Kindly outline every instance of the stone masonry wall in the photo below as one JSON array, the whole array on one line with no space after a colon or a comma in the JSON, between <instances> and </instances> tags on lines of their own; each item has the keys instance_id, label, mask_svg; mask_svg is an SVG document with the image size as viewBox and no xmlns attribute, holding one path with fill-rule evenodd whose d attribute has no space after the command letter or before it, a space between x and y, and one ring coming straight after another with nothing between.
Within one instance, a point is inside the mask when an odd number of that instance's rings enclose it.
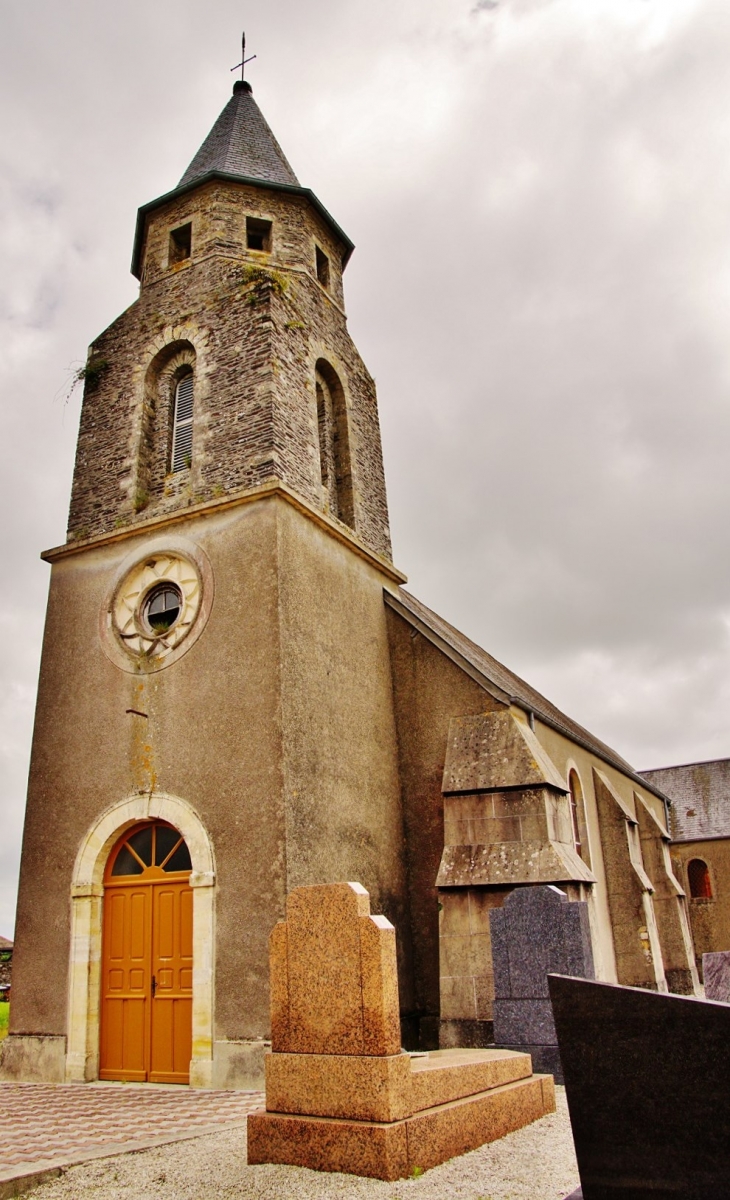
<instances>
[{"instance_id":1,"label":"stone masonry wall","mask_svg":"<svg viewBox=\"0 0 730 1200\"><path fill-rule=\"evenodd\" d=\"M314 366L322 358L329 362L342 383L347 405L355 500L355 533L372 551L390 558L390 540L375 387L348 334L342 306L341 248L305 198L222 181L203 185L148 215L140 298L91 345L80 428L69 522L69 540L90 537L195 503L253 487L277 477L315 508L328 509L321 481ZM187 365L193 366L195 383L193 447L190 465L172 474L169 469L174 388L179 373ZM246 246L246 216L272 221L272 252L249 251ZM192 223L192 256L178 263L168 263L170 230ZM330 285L326 290L316 278L315 248L319 246L330 258Z\"/></svg>"}]
</instances>

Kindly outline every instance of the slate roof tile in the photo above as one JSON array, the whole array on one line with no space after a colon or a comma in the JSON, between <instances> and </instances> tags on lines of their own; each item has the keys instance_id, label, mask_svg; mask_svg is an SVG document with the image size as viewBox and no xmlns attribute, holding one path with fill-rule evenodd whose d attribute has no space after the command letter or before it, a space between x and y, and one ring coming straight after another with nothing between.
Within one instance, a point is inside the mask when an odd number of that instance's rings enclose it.
<instances>
[{"instance_id":1,"label":"slate roof tile","mask_svg":"<svg viewBox=\"0 0 730 1200\"><path fill-rule=\"evenodd\" d=\"M650 770L642 772L653 785L659 787L672 800L671 817L671 830L673 838L678 841L688 841L730 837L730 759L725 758Z\"/></svg>"},{"instance_id":2,"label":"slate roof tile","mask_svg":"<svg viewBox=\"0 0 730 1200\"><path fill-rule=\"evenodd\" d=\"M431 631L512 702L541 719L566 736L592 751L602 759L658 795L663 796L660 781L645 781L621 756L595 736L563 713L546 698L479 646L402 588L395 594L386 592L386 600L393 598L395 609L407 618L408 612Z\"/></svg>"},{"instance_id":3,"label":"slate roof tile","mask_svg":"<svg viewBox=\"0 0 730 1200\"><path fill-rule=\"evenodd\" d=\"M214 171L274 183L299 186L298 180L246 84L235 84L233 94L179 182L178 187L184 186Z\"/></svg>"}]
</instances>

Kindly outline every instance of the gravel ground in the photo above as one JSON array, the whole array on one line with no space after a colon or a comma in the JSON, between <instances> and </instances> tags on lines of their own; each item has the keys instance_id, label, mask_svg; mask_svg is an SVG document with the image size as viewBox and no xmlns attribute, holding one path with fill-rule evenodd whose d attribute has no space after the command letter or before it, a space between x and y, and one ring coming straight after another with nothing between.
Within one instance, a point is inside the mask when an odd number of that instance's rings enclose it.
<instances>
[{"instance_id":1,"label":"gravel ground","mask_svg":"<svg viewBox=\"0 0 730 1200\"><path fill-rule=\"evenodd\" d=\"M388 1183L339 1174L321 1173L290 1166L247 1166L244 1129L235 1129L151 1150L131 1153L68 1169L64 1175L28 1193L38 1200L276 1200L560 1200L579 1185L564 1089L557 1087L557 1112L500 1140L430 1170L418 1179Z\"/></svg>"}]
</instances>

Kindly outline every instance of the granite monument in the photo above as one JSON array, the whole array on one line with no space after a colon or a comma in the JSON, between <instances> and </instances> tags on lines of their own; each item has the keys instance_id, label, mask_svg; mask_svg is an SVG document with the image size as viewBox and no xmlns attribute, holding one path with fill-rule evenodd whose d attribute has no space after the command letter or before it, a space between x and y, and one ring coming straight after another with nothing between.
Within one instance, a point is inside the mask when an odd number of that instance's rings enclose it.
<instances>
[{"instance_id":1,"label":"granite monument","mask_svg":"<svg viewBox=\"0 0 730 1200\"><path fill-rule=\"evenodd\" d=\"M266 1110L248 1118L248 1163L283 1163L392 1180L406 1177L510 1133L555 1109L553 1078L534 1075L528 1054L494 1050L442 1050L413 1056L401 1050L395 930L386 917L370 915L369 893L357 882L296 888L287 898L287 921L276 924L270 940L272 1052L266 1056Z\"/></svg>"},{"instance_id":2,"label":"granite monument","mask_svg":"<svg viewBox=\"0 0 730 1200\"><path fill-rule=\"evenodd\" d=\"M553 885L520 888L510 894L502 907L490 912L495 994L494 1011L494 1044L530 1053L535 1069L552 1073L558 1082L562 1082L562 1070L548 987L548 973L554 973L595 979L587 904L581 901L569 902L566 894Z\"/></svg>"},{"instance_id":3,"label":"granite monument","mask_svg":"<svg viewBox=\"0 0 730 1200\"><path fill-rule=\"evenodd\" d=\"M724 1005L666 993L551 975L549 985L584 1200L722 1200L730 1195L730 1009Z\"/></svg>"}]
</instances>

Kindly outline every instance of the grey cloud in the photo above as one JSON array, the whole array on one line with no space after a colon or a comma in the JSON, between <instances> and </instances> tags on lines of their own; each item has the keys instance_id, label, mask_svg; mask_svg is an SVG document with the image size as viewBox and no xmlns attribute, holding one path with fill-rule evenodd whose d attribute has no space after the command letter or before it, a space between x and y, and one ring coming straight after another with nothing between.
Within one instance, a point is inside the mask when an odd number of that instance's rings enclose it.
<instances>
[{"instance_id":1,"label":"grey cloud","mask_svg":"<svg viewBox=\"0 0 730 1200\"><path fill-rule=\"evenodd\" d=\"M643 22L664 19L662 0L590 6L591 18L575 6L502 0L494 20L473 20L473 0L403 0L402 4L274 0L246 19L255 94L302 181L313 187L358 245L345 281L352 333L378 381L396 560L409 573L413 590L641 767L728 753L730 571L727 450L730 431L728 316L729 111L725 57L730 15L718 0L699 0L658 33ZM11 933L12 894L47 577L37 552L63 539L79 400L54 399L89 341L135 297L128 269L136 207L173 186L226 99L240 36L240 7L231 0L203 8L191 0L125 1L111 8L77 0L62 6L33 0L4 10L0 95L12 117L0 132L0 266L4 283L0 383L4 420L0 465L5 572L0 587L0 626L12 647L3 661L2 816L8 834L0 856L0 933Z\"/></svg>"}]
</instances>

